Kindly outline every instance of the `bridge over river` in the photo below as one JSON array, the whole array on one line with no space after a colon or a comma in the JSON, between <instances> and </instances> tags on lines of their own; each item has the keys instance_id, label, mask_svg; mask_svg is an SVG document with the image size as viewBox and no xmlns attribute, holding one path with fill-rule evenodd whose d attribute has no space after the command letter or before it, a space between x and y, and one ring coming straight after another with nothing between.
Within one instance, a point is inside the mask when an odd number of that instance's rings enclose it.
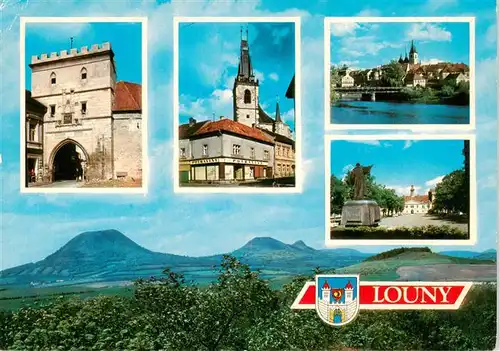
<instances>
[{"instance_id":1,"label":"bridge over river","mask_svg":"<svg viewBox=\"0 0 500 351\"><path fill-rule=\"evenodd\" d=\"M351 95L356 94L361 95L362 100L367 100L376 101L376 94L381 93L386 94L399 93L405 87L383 87L361 86L356 86L354 87L335 87L333 90L338 93L341 97L344 95Z\"/></svg>"}]
</instances>

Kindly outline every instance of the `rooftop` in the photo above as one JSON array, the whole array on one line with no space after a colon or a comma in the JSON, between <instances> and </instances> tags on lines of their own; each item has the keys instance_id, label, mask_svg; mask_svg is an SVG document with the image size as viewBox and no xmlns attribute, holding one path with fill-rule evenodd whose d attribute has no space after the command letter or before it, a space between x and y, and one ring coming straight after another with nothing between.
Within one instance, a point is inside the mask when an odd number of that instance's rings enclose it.
<instances>
[{"instance_id":1,"label":"rooftop","mask_svg":"<svg viewBox=\"0 0 500 351\"><path fill-rule=\"evenodd\" d=\"M226 118L223 118L218 121L212 122L207 122L192 135L194 136L198 136L215 132L227 132L268 143L273 143L273 140L258 128L250 127L243 124Z\"/></svg>"},{"instance_id":2,"label":"rooftop","mask_svg":"<svg viewBox=\"0 0 500 351\"><path fill-rule=\"evenodd\" d=\"M122 81L116 82L115 91L115 98L112 109L114 112L119 111L142 111L142 86L139 84Z\"/></svg>"}]
</instances>

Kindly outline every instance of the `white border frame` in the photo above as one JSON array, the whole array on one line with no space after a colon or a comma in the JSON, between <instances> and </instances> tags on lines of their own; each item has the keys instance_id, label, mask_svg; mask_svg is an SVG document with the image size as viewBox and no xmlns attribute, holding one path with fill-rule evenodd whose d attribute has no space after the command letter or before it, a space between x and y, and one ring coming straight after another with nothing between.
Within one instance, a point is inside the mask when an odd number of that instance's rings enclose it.
<instances>
[{"instance_id":1,"label":"white border frame","mask_svg":"<svg viewBox=\"0 0 500 351\"><path fill-rule=\"evenodd\" d=\"M302 151L301 136L301 69L301 17L189 17L175 16L173 19L173 31L174 35L173 48L174 75L173 94L174 145L173 150L173 173L174 193L236 193L259 194L275 194L302 193L303 185ZM213 187L209 186L191 187L182 187L179 183L179 135L178 131L179 125L179 25L186 22L193 23L280 23L288 22L294 23L295 37L295 145L295 187L274 188L268 187Z\"/></svg>"},{"instance_id":2,"label":"white border frame","mask_svg":"<svg viewBox=\"0 0 500 351\"><path fill-rule=\"evenodd\" d=\"M148 21L147 17L20 17L20 130L20 193L55 193L59 194L63 193L84 194L94 193L103 194L147 194L149 179L148 140L148 44L148 25ZM141 66L142 109L141 113L142 125L142 187L120 188L103 187L101 188L64 188L38 187L25 187L25 159L24 154L26 145L25 110L25 29L26 23L76 23L82 23L141 23Z\"/></svg>"},{"instance_id":3,"label":"white border frame","mask_svg":"<svg viewBox=\"0 0 500 351\"><path fill-rule=\"evenodd\" d=\"M419 135L407 134L385 135L382 134L378 135L329 135L325 136L325 212L324 216L325 220L325 243L326 247L330 248L342 246L355 246L368 245L385 246L404 245L408 246L423 245L452 246L468 246L475 245L477 240L477 193L476 170L476 139L474 134L439 134L441 135L423 134ZM469 239L465 240L449 240L445 239L425 240L382 239L378 240L350 239L330 239L331 226L330 219L330 186L331 166L330 162L332 141L349 141L351 140L413 140L469 140L469 167L470 177L469 181L470 185L469 192L470 207L469 222Z\"/></svg>"},{"instance_id":4,"label":"white border frame","mask_svg":"<svg viewBox=\"0 0 500 351\"><path fill-rule=\"evenodd\" d=\"M325 17L324 22L324 88L325 95L324 100L325 130L365 130L369 129L376 130L385 129L383 130L401 129L418 131L427 130L450 130L467 131L474 130L476 126L475 105L475 17ZM331 123L330 84L330 64L331 32L330 27L332 23L411 23L414 22L442 22L469 23L469 45L470 91L469 120L469 124L345 124Z\"/></svg>"}]
</instances>

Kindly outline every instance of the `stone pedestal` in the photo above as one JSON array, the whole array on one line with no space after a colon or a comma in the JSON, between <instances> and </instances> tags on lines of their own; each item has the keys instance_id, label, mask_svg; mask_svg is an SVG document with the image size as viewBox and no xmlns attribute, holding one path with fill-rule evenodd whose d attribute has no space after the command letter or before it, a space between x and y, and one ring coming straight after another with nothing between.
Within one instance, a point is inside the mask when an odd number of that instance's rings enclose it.
<instances>
[{"instance_id":1,"label":"stone pedestal","mask_svg":"<svg viewBox=\"0 0 500 351\"><path fill-rule=\"evenodd\" d=\"M376 202L372 200L352 200L346 202L342 208L342 212L341 225L346 226L377 226L381 219L380 208Z\"/></svg>"}]
</instances>

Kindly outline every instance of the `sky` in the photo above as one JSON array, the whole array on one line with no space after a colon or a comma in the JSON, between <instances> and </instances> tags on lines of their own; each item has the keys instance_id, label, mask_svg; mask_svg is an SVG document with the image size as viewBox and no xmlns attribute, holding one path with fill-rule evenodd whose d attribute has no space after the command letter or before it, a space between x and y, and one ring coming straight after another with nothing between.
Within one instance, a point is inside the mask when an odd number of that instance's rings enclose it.
<instances>
[{"instance_id":1,"label":"sky","mask_svg":"<svg viewBox=\"0 0 500 351\"><path fill-rule=\"evenodd\" d=\"M1 25L0 68L2 75L0 82L0 140L1 232L0 269L43 259L78 234L86 231L111 228L119 230L145 248L155 251L194 256L234 251L254 237L272 237L290 244L298 239L315 248L324 248L325 218L325 171L324 146L324 16L476 16L476 115L478 195L478 240L475 246L431 246L435 250L471 250L480 251L496 247L497 189L496 13L494 0L472 1L437 0L427 1L387 0L346 2L341 6L325 1L234 1L164 2L118 0L106 2L85 2L68 0L51 7L47 2L29 2L11 1L3 4ZM91 194L20 194L20 93L24 87L19 81L19 16L148 16L148 22L148 117L149 187L147 195ZM301 122L303 192L296 194L174 194L172 154L174 150L173 133L173 15L183 16L301 16ZM359 244L354 248L366 252L381 252L394 247L386 244L365 246ZM51 34L51 39L67 43L68 33L58 31ZM348 134L388 133L384 131L343 131ZM202 58L208 60L213 52L207 49ZM259 70L261 63L254 62Z\"/></svg>"},{"instance_id":2,"label":"sky","mask_svg":"<svg viewBox=\"0 0 500 351\"><path fill-rule=\"evenodd\" d=\"M206 120L221 116L233 119L233 102L232 91L239 64L241 27L245 38L247 28L251 60L255 75L259 81L259 102L264 110L275 119L277 97L279 98L280 112L285 122L290 124L293 131L294 117L294 109L293 100L284 97L295 71L295 26L294 22L276 23L204 23L182 22L179 26L179 99L180 123L187 123L190 117L200 120Z\"/></svg>"},{"instance_id":3,"label":"sky","mask_svg":"<svg viewBox=\"0 0 500 351\"><path fill-rule=\"evenodd\" d=\"M464 145L464 140L361 140L351 141L337 140L331 142L330 170L333 175L340 179L358 162L364 166L374 165L371 172L376 182L394 190L400 195L409 195L411 186L414 185L416 194L425 195L440 182L444 176L452 172L463 168L464 159L462 152Z\"/></svg>"},{"instance_id":4,"label":"sky","mask_svg":"<svg viewBox=\"0 0 500 351\"><path fill-rule=\"evenodd\" d=\"M25 34L25 71L26 89L31 90L31 70L29 66L32 56L40 56L44 53L50 56L50 52L70 51L71 45L70 37L73 37L73 48L77 48L79 53L82 46L87 46L89 51L93 44L102 44L109 41L115 56L115 62L117 74L117 81L123 80L134 83L140 84L142 72L141 68L142 62L141 23L97 23L27 23Z\"/></svg>"},{"instance_id":5,"label":"sky","mask_svg":"<svg viewBox=\"0 0 500 351\"><path fill-rule=\"evenodd\" d=\"M355 68L371 68L388 63L392 60L398 60L400 56L405 57L405 52L409 53L412 39L419 55L419 60L424 64L442 62L452 62L469 64L469 35L470 25L466 22L420 22L392 23L376 22L372 23L355 22L351 23L332 23L330 29L331 33L330 60L333 65L345 65Z\"/></svg>"}]
</instances>

